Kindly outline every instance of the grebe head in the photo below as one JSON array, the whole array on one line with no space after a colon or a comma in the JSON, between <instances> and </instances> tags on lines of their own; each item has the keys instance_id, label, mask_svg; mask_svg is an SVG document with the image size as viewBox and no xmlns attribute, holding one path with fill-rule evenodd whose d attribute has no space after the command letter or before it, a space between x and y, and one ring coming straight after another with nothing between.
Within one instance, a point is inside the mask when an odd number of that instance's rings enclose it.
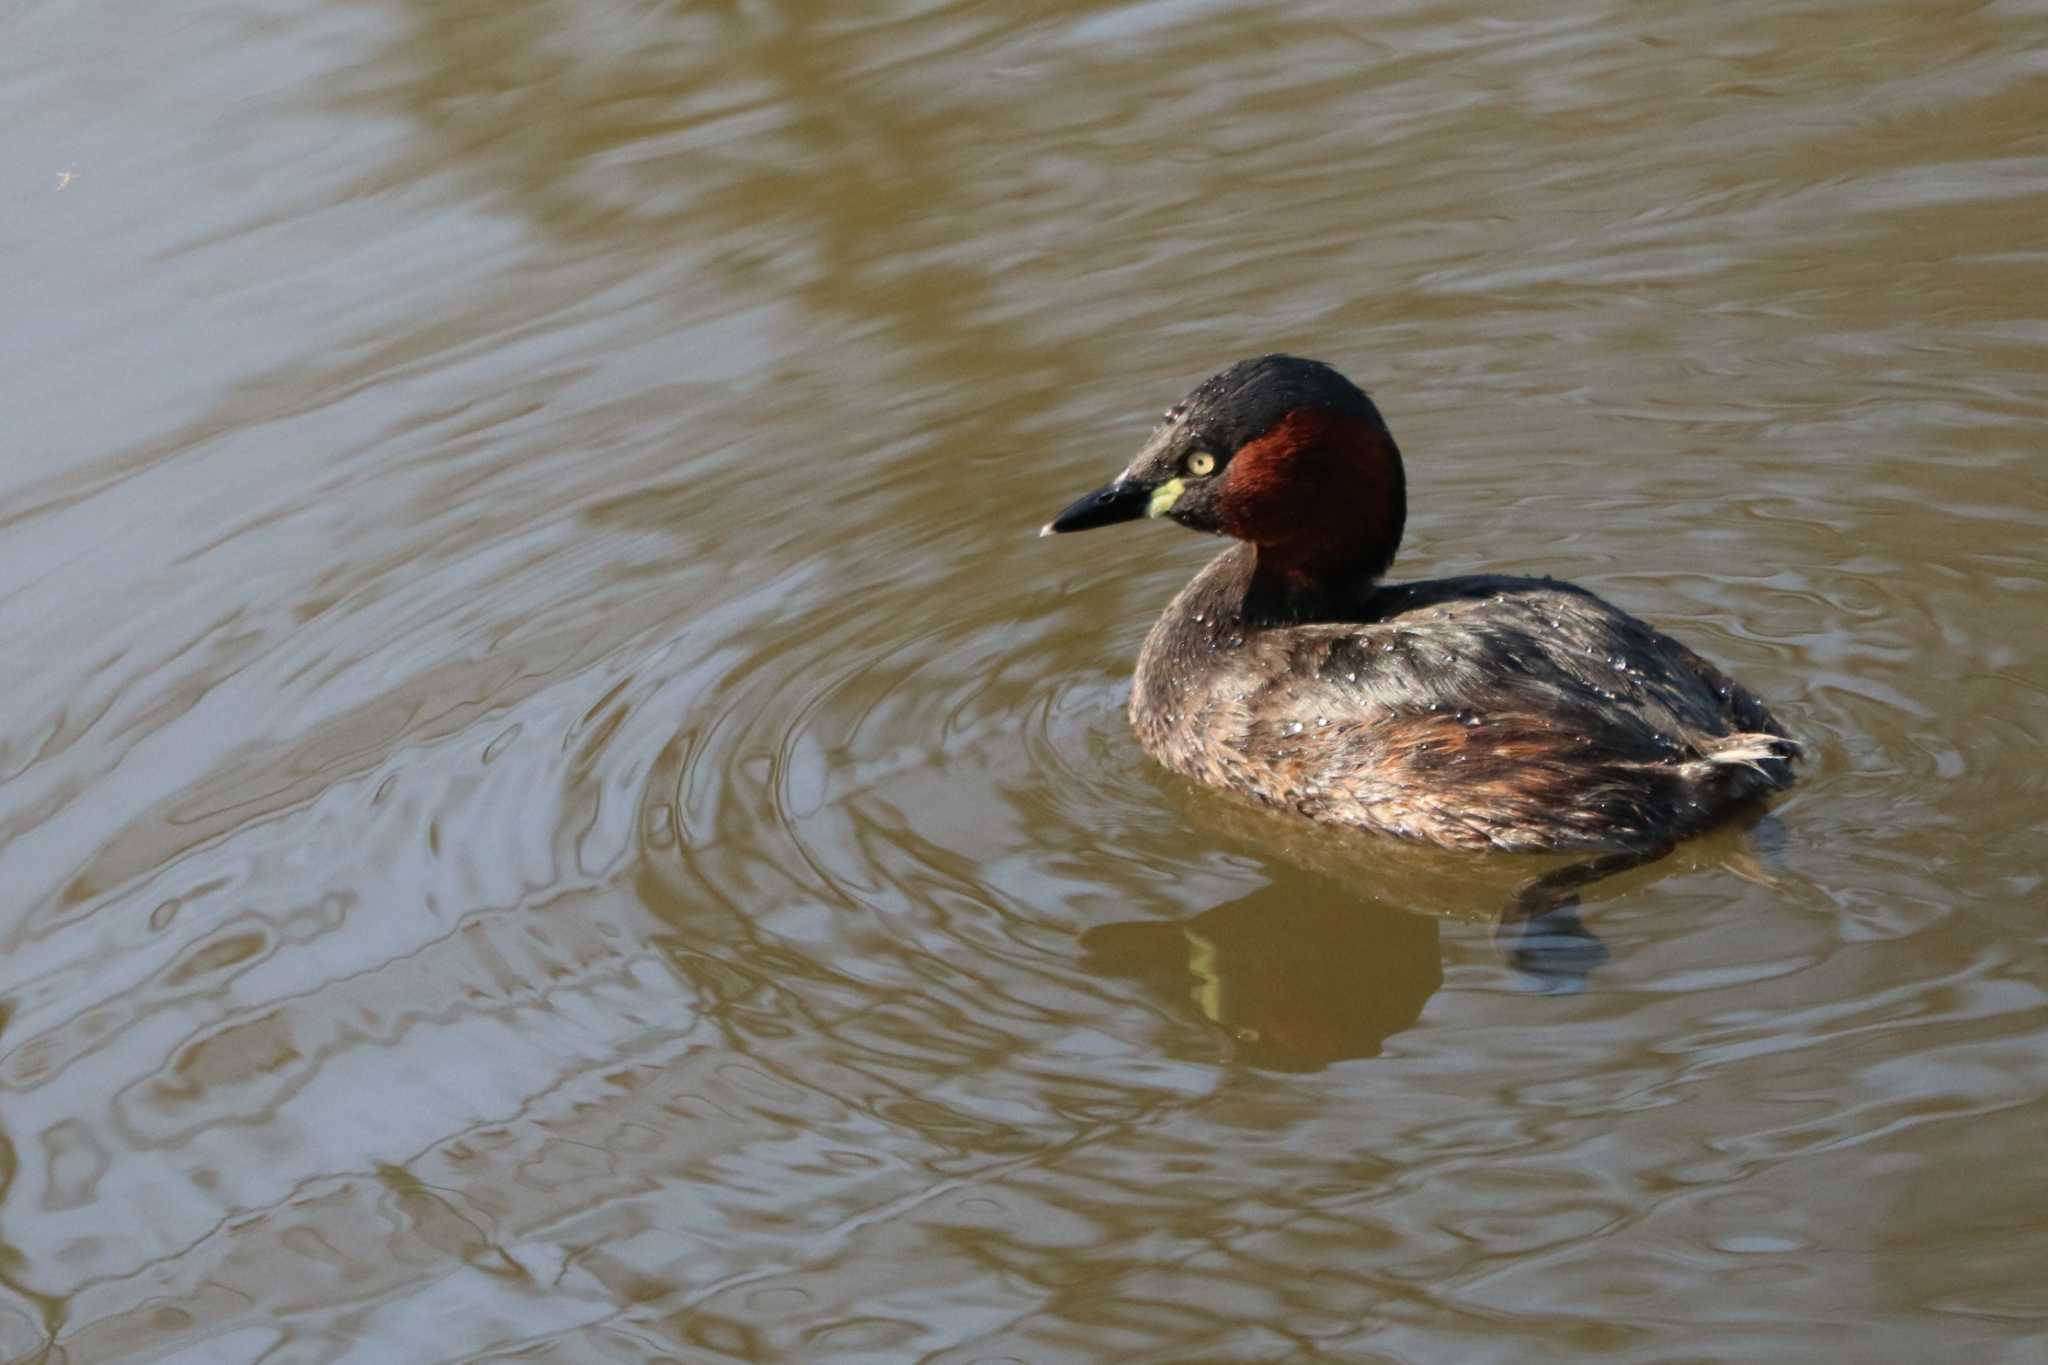
<instances>
[{"instance_id":1,"label":"grebe head","mask_svg":"<svg viewBox=\"0 0 2048 1365\"><path fill-rule=\"evenodd\" d=\"M1391 564L1405 520L1405 479L1398 449L1372 400L1331 366L1280 354L1239 362L1204 381L1167 412L1142 450L1115 481L1067 506L1040 534L1074 531L1149 517L1166 517L1190 528L1234 537L1258 546L1259 573L1308 583L1343 577L1377 578Z\"/></svg>"}]
</instances>

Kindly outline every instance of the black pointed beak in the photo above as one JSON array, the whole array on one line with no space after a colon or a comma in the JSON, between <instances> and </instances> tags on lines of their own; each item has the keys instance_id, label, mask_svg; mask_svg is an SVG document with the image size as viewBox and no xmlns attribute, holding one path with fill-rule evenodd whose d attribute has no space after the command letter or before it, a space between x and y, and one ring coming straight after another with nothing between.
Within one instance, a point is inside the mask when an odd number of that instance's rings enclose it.
<instances>
[{"instance_id":1,"label":"black pointed beak","mask_svg":"<svg viewBox=\"0 0 2048 1365\"><path fill-rule=\"evenodd\" d=\"M1120 479L1074 501L1040 531L1041 535L1079 531L1145 518L1153 490L1139 483Z\"/></svg>"}]
</instances>

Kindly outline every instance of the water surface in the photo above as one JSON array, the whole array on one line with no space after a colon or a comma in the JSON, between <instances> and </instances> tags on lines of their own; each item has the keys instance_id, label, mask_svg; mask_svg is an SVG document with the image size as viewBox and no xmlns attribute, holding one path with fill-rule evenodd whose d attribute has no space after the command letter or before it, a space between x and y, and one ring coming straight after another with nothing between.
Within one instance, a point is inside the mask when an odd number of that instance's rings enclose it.
<instances>
[{"instance_id":1,"label":"water surface","mask_svg":"<svg viewBox=\"0 0 2048 1365\"><path fill-rule=\"evenodd\" d=\"M1346 6L597 4L18 5L0 50L0 669L0 1361L2031 1361L2048 1357L2048 1003L2042 987L2048 531L2048 15L2030 3L1804 5L1743 12L1673 3ZM1276 348L1332 359L1375 393L1408 454L1412 512L1400 572L1569 575L1680 634L1769 698L1814 754L1802 785L1768 815L1589 893L1576 972L1534 973L1496 943L1490 917L1526 869L1326 840L1184 784L1145 761L1122 722L1129 666L1150 619L1215 546L1159 525L1041 542L1035 526L1121 465L1162 407L1228 359Z\"/></svg>"}]
</instances>

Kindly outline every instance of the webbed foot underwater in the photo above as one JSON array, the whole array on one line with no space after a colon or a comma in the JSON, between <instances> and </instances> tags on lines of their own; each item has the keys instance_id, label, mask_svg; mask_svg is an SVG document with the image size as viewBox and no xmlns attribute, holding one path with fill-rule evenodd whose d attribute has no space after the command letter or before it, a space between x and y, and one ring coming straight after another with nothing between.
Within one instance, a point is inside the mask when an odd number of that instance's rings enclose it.
<instances>
[{"instance_id":1,"label":"webbed foot underwater","mask_svg":"<svg viewBox=\"0 0 2048 1365\"><path fill-rule=\"evenodd\" d=\"M1583 588L1547 579L1483 576L1384 584L1406 517L1403 459L1379 411L1365 393L1324 363L1275 355L1240 362L1206 380L1166 413L1137 457L1108 485L1075 501L1043 530L1048 535L1156 517L1237 540L1175 596L1149 634L1138 660L1129 717L1145 750L1172 770L1318 821L1471 849L1653 853L1790 784L1799 749L1758 698L1684 645Z\"/></svg>"}]
</instances>

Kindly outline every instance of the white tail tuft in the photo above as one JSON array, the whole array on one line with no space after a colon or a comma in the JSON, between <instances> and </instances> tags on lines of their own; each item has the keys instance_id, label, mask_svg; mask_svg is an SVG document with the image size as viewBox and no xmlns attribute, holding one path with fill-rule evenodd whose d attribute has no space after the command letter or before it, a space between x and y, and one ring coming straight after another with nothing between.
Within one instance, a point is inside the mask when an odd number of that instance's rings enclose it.
<instances>
[{"instance_id":1,"label":"white tail tuft","mask_svg":"<svg viewBox=\"0 0 2048 1365\"><path fill-rule=\"evenodd\" d=\"M1703 756L1711 764L1747 767L1764 777L1781 777L1764 766L1765 762L1788 763L1800 755L1802 747L1795 741L1785 737L1761 733L1743 733L1725 737Z\"/></svg>"}]
</instances>

